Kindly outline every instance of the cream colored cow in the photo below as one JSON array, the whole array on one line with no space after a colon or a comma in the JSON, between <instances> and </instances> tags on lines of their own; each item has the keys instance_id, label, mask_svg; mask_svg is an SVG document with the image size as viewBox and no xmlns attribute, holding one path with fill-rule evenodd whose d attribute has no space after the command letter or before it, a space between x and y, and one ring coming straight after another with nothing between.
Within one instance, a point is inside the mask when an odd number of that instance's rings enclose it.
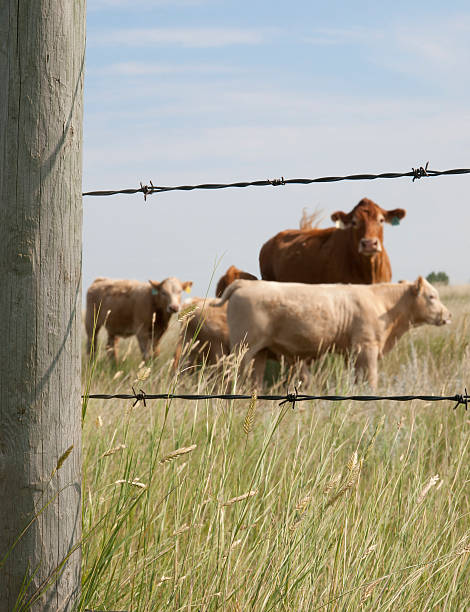
<instances>
[{"instance_id":1,"label":"cream colored cow","mask_svg":"<svg viewBox=\"0 0 470 612\"><path fill-rule=\"evenodd\" d=\"M266 348L291 360L316 358L326 351L355 354L357 372L364 374L372 387L376 387L378 379L377 368L378 359L391 350L402 335L411 328L423 324L443 325L450 322L451 314L441 302L437 290L420 276L416 281L397 284L385 283L373 285L313 285L298 283L287 283L237 280L226 289L218 305L228 302L227 316L231 349L245 341L248 345L245 362L255 359L254 370L257 383L261 383L265 364Z\"/></svg>"},{"instance_id":2,"label":"cream colored cow","mask_svg":"<svg viewBox=\"0 0 470 612\"><path fill-rule=\"evenodd\" d=\"M160 282L156 281L141 282L136 280L97 278L88 289L85 325L88 338L87 350L90 351L93 333L97 334L103 323L108 333L107 352L114 362L117 357L116 351L118 338L136 335L144 360L152 354L158 354L158 342L168 326L171 315L179 311L181 306L181 293L191 287L192 282L181 282L178 278L170 277Z\"/></svg>"}]
</instances>

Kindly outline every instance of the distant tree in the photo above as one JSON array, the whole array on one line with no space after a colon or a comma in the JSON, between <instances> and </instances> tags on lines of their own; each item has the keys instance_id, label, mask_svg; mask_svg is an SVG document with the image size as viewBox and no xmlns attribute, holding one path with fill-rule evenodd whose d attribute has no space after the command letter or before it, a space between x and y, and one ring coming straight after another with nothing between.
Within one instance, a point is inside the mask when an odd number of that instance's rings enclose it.
<instances>
[{"instance_id":1,"label":"distant tree","mask_svg":"<svg viewBox=\"0 0 470 612\"><path fill-rule=\"evenodd\" d=\"M441 284L448 285L449 283L449 279L448 275L444 272L443 271L437 272L437 273L433 271L426 278L426 280L432 284Z\"/></svg>"}]
</instances>

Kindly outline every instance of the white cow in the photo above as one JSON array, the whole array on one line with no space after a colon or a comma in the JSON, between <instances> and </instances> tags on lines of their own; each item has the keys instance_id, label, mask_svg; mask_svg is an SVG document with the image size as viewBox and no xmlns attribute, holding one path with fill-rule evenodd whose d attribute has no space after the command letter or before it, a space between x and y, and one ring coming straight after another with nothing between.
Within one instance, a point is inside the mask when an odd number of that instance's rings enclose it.
<instances>
[{"instance_id":1,"label":"white cow","mask_svg":"<svg viewBox=\"0 0 470 612\"><path fill-rule=\"evenodd\" d=\"M376 387L378 378L377 371L377 360L392 349L402 335L411 328L423 324L443 325L450 322L451 314L441 302L437 290L420 276L416 281L396 284L356 285L334 284L330 285L238 280L226 288L218 304L222 305L228 301L227 315L231 348L245 341L248 345L245 363L255 358L254 371L258 385L262 382L267 348L278 356L283 355L289 360L315 358L330 350L344 354L350 352L355 355L357 371L364 374L372 387Z\"/></svg>"}]
</instances>

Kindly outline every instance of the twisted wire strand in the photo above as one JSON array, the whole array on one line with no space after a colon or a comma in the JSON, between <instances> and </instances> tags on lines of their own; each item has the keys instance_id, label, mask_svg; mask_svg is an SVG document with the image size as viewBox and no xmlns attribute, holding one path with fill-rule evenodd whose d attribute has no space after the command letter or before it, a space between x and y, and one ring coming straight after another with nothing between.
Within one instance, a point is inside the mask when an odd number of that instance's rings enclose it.
<instances>
[{"instance_id":1,"label":"twisted wire strand","mask_svg":"<svg viewBox=\"0 0 470 612\"><path fill-rule=\"evenodd\" d=\"M294 404L300 401L357 401L361 402L374 401L389 401L406 402L416 400L428 402L449 401L456 402L455 408L460 405L464 405L467 410L470 397L465 388L465 393L445 396L433 395L351 395L347 396L339 395L310 395L295 393L289 393L282 395L257 395L258 400L278 401L282 404L288 402ZM141 390L140 393L106 394L101 393L83 395L81 398L107 400L115 399L134 400L134 406L140 401L144 403L149 400L156 400L160 399L167 400L179 399L186 400L205 400L210 399L233 400L251 400L253 396L244 394L176 394L170 393L148 394Z\"/></svg>"},{"instance_id":2,"label":"twisted wire strand","mask_svg":"<svg viewBox=\"0 0 470 612\"><path fill-rule=\"evenodd\" d=\"M130 194L143 193L145 200L150 194L173 191L212 190L230 188L242 188L252 186L256 187L267 186L279 186L291 184L295 184L306 185L314 183L322 183L335 182L347 180L356 181L361 180L394 179L398 178L411 177L413 181L425 177L444 176L470 174L470 168L460 168L441 171L428 169L428 162L425 167L414 168L410 171L406 172L389 172L378 174L357 174L342 176L330 176L314 178L301 178L285 179L282 177L279 179L273 179L227 183L209 183L193 185L163 186L154 185L150 180L150 185L141 185L140 188L132 189L109 190L93 191L84 192L82 196L110 196L120 194Z\"/></svg>"}]
</instances>

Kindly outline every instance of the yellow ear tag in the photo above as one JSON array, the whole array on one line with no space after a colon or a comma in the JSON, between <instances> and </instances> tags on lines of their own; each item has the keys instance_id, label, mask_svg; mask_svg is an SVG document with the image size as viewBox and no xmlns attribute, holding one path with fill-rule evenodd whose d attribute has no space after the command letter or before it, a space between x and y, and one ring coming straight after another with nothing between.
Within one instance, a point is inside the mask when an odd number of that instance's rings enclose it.
<instances>
[{"instance_id":1,"label":"yellow ear tag","mask_svg":"<svg viewBox=\"0 0 470 612\"><path fill-rule=\"evenodd\" d=\"M185 292L189 294L191 290L191 288L189 285L187 288L186 286Z\"/></svg>"}]
</instances>

